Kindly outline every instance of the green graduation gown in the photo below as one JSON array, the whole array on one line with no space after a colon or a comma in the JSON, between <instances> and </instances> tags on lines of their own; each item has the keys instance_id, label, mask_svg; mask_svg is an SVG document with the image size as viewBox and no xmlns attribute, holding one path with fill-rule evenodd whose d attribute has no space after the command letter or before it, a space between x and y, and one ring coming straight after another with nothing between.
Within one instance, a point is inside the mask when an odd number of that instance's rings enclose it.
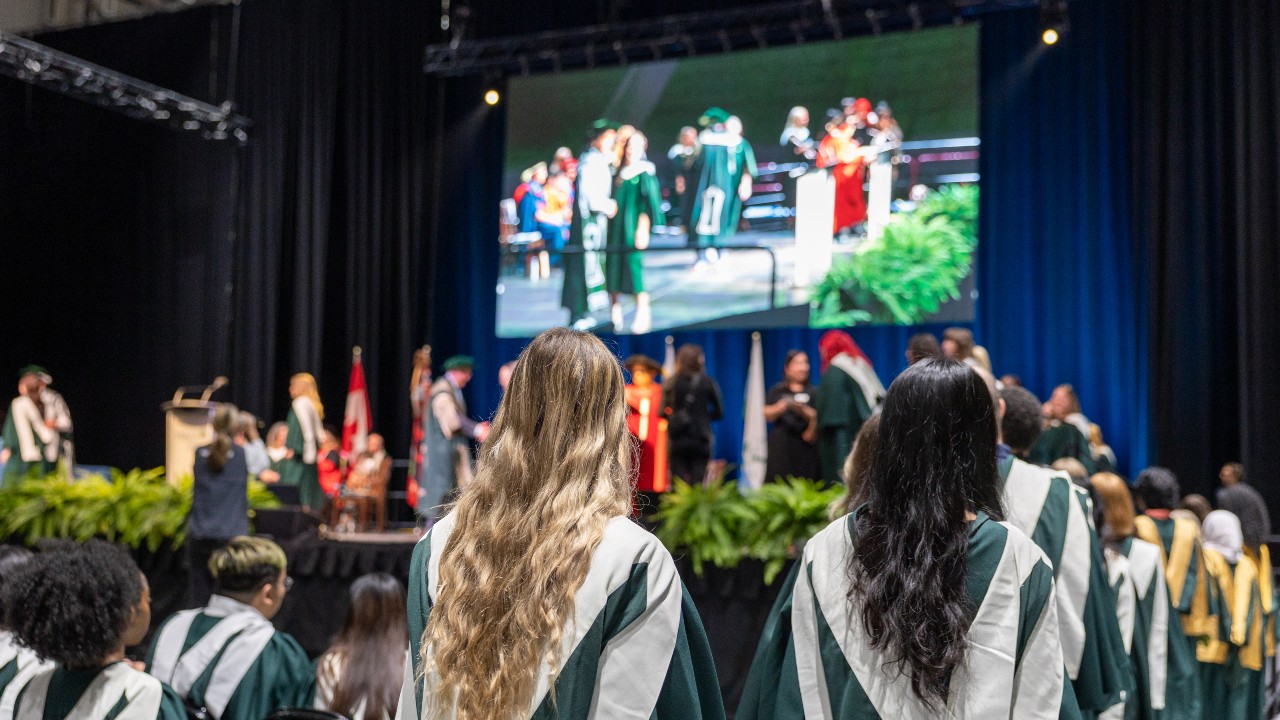
<instances>
[{"instance_id":1,"label":"green graduation gown","mask_svg":"<svg viewBox=\"0 0 1280 720\"><path fill-rule=\"evenodd\" d=\"M873 410L868 403L861 387L853 377L833 364L822 374L815 404L817 416L819 462L823 480L828 483L841 483L843 466L862 425L872 414Z\"/></svg>"},{"instance_id":2,"label":"green graduation gown","mask_svg":"<svg viewBox=\"0 0 1280 720\"><path fill-rule=\"evenodd\" d=\"M1117 598L1117 610L1123 637L1134 672L1135 688L1125 696L1125 702L1099 715L1104 720L1155 720L1165 708L1166 683L1168 672L1168 622L1175 614L1168 596L1159 548L1149 543L1131 537L1123 540L1115 549L1107 548L1105 552L1110 581Z\"/></svg>"},{"instance_id":3,"label":"green graduation gown","mask_svg":"<svg viewBox=\"0 0 1280 720\"><path fill-rule=\"evenodd\" d=\"M61 667L51 668L34 676L19 695L15 714L11 716L14 720L186 720L186 711L180 698L168 687L155 678L134 669L124 662L118 662L104 668L89 670L72 670Z\"/></svg>"},{"instance_id":4,"label":"green graduation gown","mask_svg":"<svg viewBox=\"0 0 1280 720\"><path fill-rule=\"evenodd\" d=\"M44 476L53 472L56 467L57 432L44 425L43 418L33 401L25 396L18 396L10 404L3 428L3 447L10 450L10 456L4 466L0 487L10 487L31 476Z\"/></svg>"},{"instance_id":5,"label":"green graduation gown","mask_svg":"<svg viewBox=\"0 0 1280 720\"><path fill-rule=\"evenodd\" d=\"M262 720L273 711L285 707L310 707L314 690L314 668L307 655L291 636L275 630L271 623L256 610L225 596L214 595L205 608L178 612L158 629L147 658L147 671L172 686L177 693L191 703L208 709L220 720Z\"/></svg>"},{"instance_id":6,"label":"green graduation gown","mask_svg":"<svg viewBox=\"0 0 1280 720\"><path fill-rule=\"evenodd\" d=\"M577 719L624 720L723 720L725 714L709 644L696 611L677 574L672 558L656 537L621 516L610 521L592 557L589 573L575 596L576 621L566 625L559 672L555 680L555 707L546 691L549 669L544 662L539 671L539 694L532 699L526 718L533 720ZM450 536L456 515L451 514L438 521L414 549L408 589L408 615L411 663L407 663L398 716L399 720L427 720L433 715L423 710L430 678L422 675L421 640L439 591L438 560Z\"/></svg>"},{"instance_id":7,"label":"green graduation gown","mask_svg":"<svg viewBox=\"0 0 1280 720\"><path fill-rule=\"evenodd\" d=\"M612 179L610 162L597 148L591 147L580 156L574 210L574 217L571 223L568 249L583 249L587 252L566 252L563 257L564 270L561 305L569 310L569 323L586 318L590 310L590 296L603 289L604 279L598 251L605 246L610 222L607 211L610 198Z\"/></svg>"},{"instance_id":8,"label":"green graduation gown","mask_svg":"<svg viewBox=\"0 0 1280 720\"><path fill-rule=\"evenodd\" d=\"M1053 592L1053 574L1041 551L1022 533L981 513L971 524L965 586L976 610L969 627L967 656L951 677L948 715L928 711L912 691L909 678L895 671L883 649L871 647L857 607L849 601L848 559L854 548L854 513L840 518L809 541L782 590L766 624L736 716L740 720L856 720L941 717L1042 719L1079 718L1063 667Z\"/></svg>"},{"instance_id":9,"label":"green graduation gown","mask_svg":"<svg viewBox=\"0 0 1280 720\"><path fill-rule=\"evenodd\" d=\"M18 695L32 677L53 667L52 663L44 662L32 651L18 644L12 634L7 631L0 631L0 718L12 718L15 704Z\"/></svg>"},{"instance_id":10,"label":"green graduation gown","mask_svg":"<svg viewBox=\"0 0 1280 720\"><path fill-rule=\"evenodd\" d=\"M1092 526L1088 495L1061 473L1037 467L1009 455L999 463L1008 522L1029 536L1044 552L1054 570L1062 655L1083 717L1093 717L1121 702L1124 693L1133 689L1134 679L1117 618L1116 605L1097 533Z\"/></svg>"},{"instance_id":11,"label":"green graduation gown","mask_svg":"<svg viewBox=\"0 0 1280 720\"><path fill-rule=\"evenodd\" d=\"M619 210L608 226L608 249L635 249L638 223L641 216L648 216L651 229L665 222L661 207L661 192L654 164L645 160L622 168L613 194ZM643 253L608 253L605 259L606 287L609 293L636 294L646 291L643 279Z\"/></svg>"},{"instance_id":12,"label":"green graduation gown","mask_svg":"<svg viewBox=\"0 0 1280 720\"><path fill-rule=\"evenodd\" d=\"M326 497L320 485L317 464L318 449L323 435L323 427L318 413L309 398L301 397L294 399L287 418L288 432L285 446L294 453L282 462L280 484L298 486L301 504L315 512L322 512L325 505Z\"/></svg>"},{"instance_id":13,"label":"green graduation gown","mask_svg":"<svg viewBox=\"0 0 1280 720\"><path fill-rule=\"evenodd\" d=\"M739 136L731 133L705 130L698 136L701 145L699 181L693 212L694 227L691 231L696 235L698 248L721 247L735 235L741 215L743 203L737 191L744 175L756 177L758 172L753 151L749 143Z\"/></svg>"},{"instance_id":14,"label":"green graduation gown","mask_svg":"<svg viewBox=\"0 0 1280 720\"><path fill-rule=\"evenodd\" d=\"M1040 465L1050 465L1060 458L1074 458L1080 461L1090 474L1097 472L1097 463L1093 458L1087 438L1072 424L1065 422L1057 422L1044 430L1029 454L1029 462Z\"/></svg>"}]
</instances>

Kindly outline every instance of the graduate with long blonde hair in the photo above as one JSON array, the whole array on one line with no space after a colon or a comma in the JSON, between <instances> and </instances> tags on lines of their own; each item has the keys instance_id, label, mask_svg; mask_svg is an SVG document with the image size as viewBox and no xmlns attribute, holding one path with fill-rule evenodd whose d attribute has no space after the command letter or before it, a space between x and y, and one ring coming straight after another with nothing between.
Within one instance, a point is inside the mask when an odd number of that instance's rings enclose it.
<instances>
[{"instance_id":1,"label":"graduate with long blonde hair","mask_svg":"<svg viewBox=\"0 0 1280 720\"><path fill-rule=\"evenodd\" d=\"M286 441L287 454L281 470L281 484L298 486L301 504L315 513L322 513L327 499L320 485L317 464L320 444L324 435L323 419L324 413L315 378L310 373L298 373L291 377L289 387L291 405L287 419L288 433Z\"/></svg>"},{"instance_id":2,"label":"graduate with long blonde hair","mask_svg":"<svg viewBox=\"0 0 1280 720\"><path fill-rule=\"evenodd\" d=\"M706 635L667 550L630 518L635 446L628 429L623 377L618 359L595 336L559 327L540 334L521 354L480 456L474 479L451 512L439 520L415 547L410 573L408 618L411 649L398 717L408 720L520 720L537 717L721 719L724 713Z\"/></svg>"}]
</instances>

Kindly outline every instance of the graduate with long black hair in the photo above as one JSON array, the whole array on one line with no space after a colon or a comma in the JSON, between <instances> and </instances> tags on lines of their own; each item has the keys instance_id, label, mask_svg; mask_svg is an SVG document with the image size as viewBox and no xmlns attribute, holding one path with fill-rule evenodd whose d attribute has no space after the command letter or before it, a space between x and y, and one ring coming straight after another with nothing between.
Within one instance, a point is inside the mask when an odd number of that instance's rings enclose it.
<instances>
[{"instance_id":1,"label":"graduate with long black hair","mask_svg":"<svg viewBox=\"0 0 1280 720\"><path fill-rule=\"evenodd\" d=\"M819 533L806 546L767 623L737 716L744 720L763 718L1040 718L1079 717L1072 693L1068 692L1059 638L1052 568L1030 538L1003 521L996 457L996 418L991 396L982 379L962 362L930 358L908 368L889 388L882 410L879 442L867 477L866 502Z\"/></svg>"}]
</instances>

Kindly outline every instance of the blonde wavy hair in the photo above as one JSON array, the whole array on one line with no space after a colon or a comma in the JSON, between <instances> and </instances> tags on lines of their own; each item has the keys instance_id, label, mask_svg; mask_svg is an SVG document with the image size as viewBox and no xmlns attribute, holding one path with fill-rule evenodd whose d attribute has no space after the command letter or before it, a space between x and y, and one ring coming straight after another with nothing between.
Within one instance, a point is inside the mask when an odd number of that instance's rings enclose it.
<instances>
[{"instance_id":1,"label":"blonde wavy hair","mask_svg":"<svg viewBox=\"0 0 1280 720\"><path fill-rule=\"evenodd\" d=\"M454 508L455 526L439 563L439 595L422 638L422 666L434 708L453 708L458 720L504 720L526 716L533 699L540 667L544 660L551 669L552 701L564 628L573 614L575 596L588 572L591 559L609 519L630 514L635 446L627 429L623 377L618 360L596 336L558 327L536 337L518 358L508 387L479 458L475 478Z\"/></svg>"},{"instance_id":2,"label":"blonde wavy hair","mask_svg":"<svg viewBox=\"0 0 1280 720\"><path fill-rule=\"evenodd\" d=\"M291 383L296 382L302 383L306 388L299 394L309 398L312 402L320 418L324 420L324 407L319 395L317 382L314 376L309 373L297 373L291 377Z\"/></svg>"}]
</instances>

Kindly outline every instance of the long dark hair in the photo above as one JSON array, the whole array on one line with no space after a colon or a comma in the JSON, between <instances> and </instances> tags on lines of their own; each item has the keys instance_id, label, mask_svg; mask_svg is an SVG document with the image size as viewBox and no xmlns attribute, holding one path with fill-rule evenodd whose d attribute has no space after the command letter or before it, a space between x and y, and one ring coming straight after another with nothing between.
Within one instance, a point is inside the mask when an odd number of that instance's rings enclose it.
<instances>
[{"instance_id":1,"label":"long dark hair","mask_svg":"<svg viewBox=\"0 0 1280 720\"><path fill-rule=\"evenodd\" d=\"M241 421L238 409L230 403L220 403L216 409L211 423L214 436L213 442L209 447L209 454L207 460L210 469L216 472L221 472L228 460L233 446L234 436L240 428Z\"/></svg>"},{"instance_id":2,"label":"long dark hair","mask_svg":"<svg viewBox=\"0 0 1280 720\"><path fill-rule=\"evenodd\" d=\"M405 589L397 579L386 573L373 573L357 578L350 590L350 606L339 635L327 654L340 656L343 661L342 672L335 685L329 709L351 718L363 699L366 704L364 718L393 717L403 678L403 664L408 644L408 632L406 618Z\"/></svg>"},{"instance_id":3,"label":"long dark hair","mask_svg":"<svg viewBox=\"0 0 1280 720\"><path fill-rule=\"evenodd\" d=\"M950 676L966 652L968 628L976 611L966 591L966 560L970 528L965 514L981 510L997 520L1002 518L995 453L997 440L995 415L991 397L982 379L964 363L932 357L909 367L889 387L881 415L879 441L866 481L866 506L857 514L855 548L848 565L851 579L850 599L861 599L861 620L874 648L885 651L900 673L910 676L913 692L931 708L948 702Z\"/></svg>"}]
</instances>

